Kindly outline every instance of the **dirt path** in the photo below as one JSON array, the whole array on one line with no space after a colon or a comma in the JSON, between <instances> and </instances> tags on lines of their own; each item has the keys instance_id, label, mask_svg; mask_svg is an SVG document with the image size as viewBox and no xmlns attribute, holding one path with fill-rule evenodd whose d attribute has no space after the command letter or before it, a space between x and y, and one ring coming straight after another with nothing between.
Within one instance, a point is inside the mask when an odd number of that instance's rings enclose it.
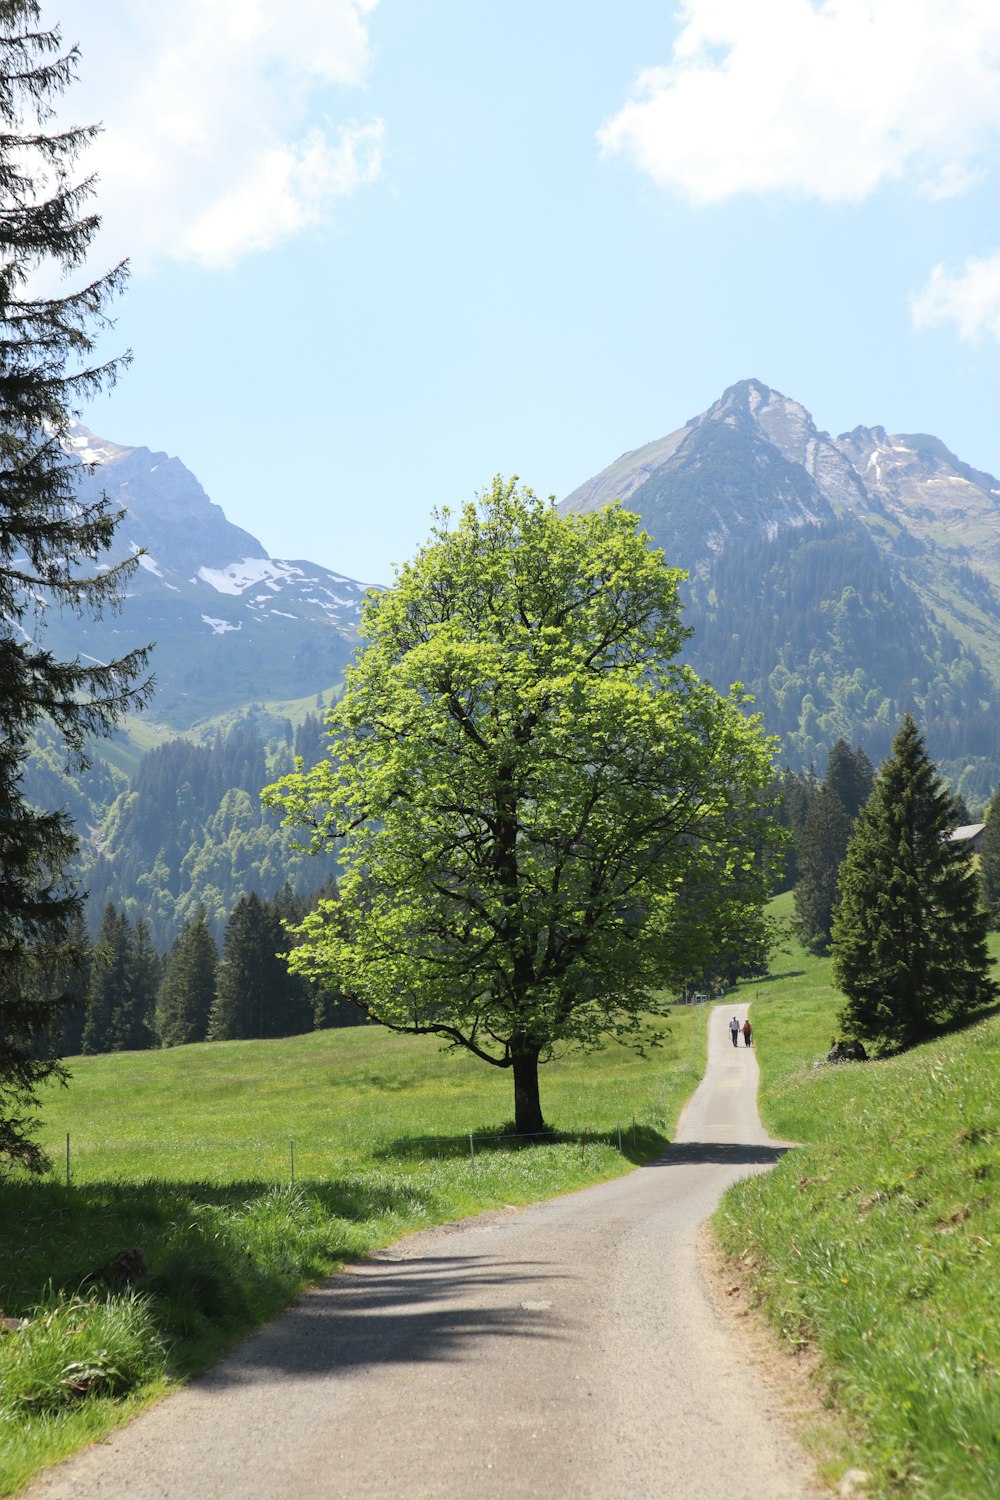
<instances>
[{"instance_id":1,"label":"dirt path","mask_svg":"<svg viewBox=\"0 0 1000 1500\"><path fill-rule=\"evenodd\" d=\"M698 1268L698 1230L730 1182L771 1165L781 1149L761 1129L756 1106L757 1069L754 1051L730 1046L727 1009L711 1013L707 1075L682 1116L675 1143L658 1161L623 1178L523 1210L487 1215L413 1236L312 1291L215 1369L103 1443L43 1476L27 1491L32 1500L314 1500L344 1496L398 1500L578 1500L801 1500L812 1494L810 1474L769 1393L718 1322Z\"/></svg>"}]
</instances>

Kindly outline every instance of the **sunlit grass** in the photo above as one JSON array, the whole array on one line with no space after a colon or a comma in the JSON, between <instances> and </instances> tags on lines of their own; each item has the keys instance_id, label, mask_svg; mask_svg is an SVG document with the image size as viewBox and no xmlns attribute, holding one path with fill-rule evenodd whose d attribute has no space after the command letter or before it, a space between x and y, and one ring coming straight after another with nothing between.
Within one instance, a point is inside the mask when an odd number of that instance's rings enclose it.
<instances>
[{"instance_id":1,"label":"sunlit grass","mask_svg":"<svg viewBox=\"0 0 1000 1500\"><path fill-rule=\"evenodd\" d=\"M787 957L787 976L759 987L753 1011L762 1075L762 1113L772 1133L806 1143L768 1175L743 1182L728 1194L715 1221L725 1248L748 1265L760 1302L785 1339L819 1350L826 1387L858 1428L863 1462L873 1475L869 1491L879 1497L918 1494L932 1500L956 1500L1000 1493L1000 1322L992 1315L991 1293L1000 1271L1000 1016L888 1061L816 1067L828 1050L840 1001L829 982L828 964L793 949Z\"/></svg>"},{"instance_id":2,"label":"sunlit grass","mask_svg":"<svg viewBox=\"0 0 1000 1500\"><path fill-rule=\"evenodd\" d=\"M297 1179L324 1178L366 1168L410 1139L497 1133L514 1113L510 1070L492 1069L466 1054L443 1051L434 1039L397 1036L364 1026L283 1040L215 1043L156 1052L72 1059L72 1085L46 1095L44 1143L63 1177L68 1131L73 1182L156 1176L175 1181L230 1182L243 1179L288 1183L293 1140ZM621 1047L554 1062L540 1069L543 1111L554 1131L597 1136L627 1127L631 1146L631 1122L662 1136L673 1123L678 1106L699 1080L704 1043L696 1010L679 1007L671 1016L663 1045L642 1058Z\"/></svg>"}]
</instances>

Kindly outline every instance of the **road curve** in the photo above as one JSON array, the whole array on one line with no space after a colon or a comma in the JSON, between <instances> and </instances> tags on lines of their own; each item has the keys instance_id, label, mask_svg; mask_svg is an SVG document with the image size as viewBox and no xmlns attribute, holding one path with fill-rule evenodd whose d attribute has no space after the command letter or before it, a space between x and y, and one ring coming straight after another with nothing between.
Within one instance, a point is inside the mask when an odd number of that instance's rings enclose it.
<instances>
[{"instance_id":1,"label":"road curve","mask_svg":"<svg viewBox=\"0 0 1000 1500\"><path fill-rule=\"evenodd\" d=\"M41 1476L26 1492L34 1500L323 1500L341 1496L374 1500L624 1500L803 1500L814 1493L810 1471L770 1395L718 1322L698 1269L697 1232L730 1182L771 1165L782 1147L764 1134L756 1108L757 1068L754 1050L730 1045L725 1007L710 1014L707 1074L681 1117L675 1142L656 1162L623 1178L521 1210L483 1216L414 1235L306 1293L284 1316L245 1340L230 1358L102 1443Z\"/></svg>"}]
</instances>

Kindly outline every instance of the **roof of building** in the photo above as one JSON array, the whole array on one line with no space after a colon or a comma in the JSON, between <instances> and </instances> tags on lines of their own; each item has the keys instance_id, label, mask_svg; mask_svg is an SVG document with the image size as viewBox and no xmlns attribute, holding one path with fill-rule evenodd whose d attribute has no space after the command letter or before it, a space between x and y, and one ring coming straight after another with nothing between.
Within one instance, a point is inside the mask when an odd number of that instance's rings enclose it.
<instances>
[{"instance_id":1,"label":"roof of building","mask_svg":"<svg viewBox=\"0 0 1000 1500\"><path fill-rule=\"evenodd\" d=\"M986 823L980 822L954 828L948 836L949 841L958 842L972 840L984 831Z\"/></svg>"}]
</instances>

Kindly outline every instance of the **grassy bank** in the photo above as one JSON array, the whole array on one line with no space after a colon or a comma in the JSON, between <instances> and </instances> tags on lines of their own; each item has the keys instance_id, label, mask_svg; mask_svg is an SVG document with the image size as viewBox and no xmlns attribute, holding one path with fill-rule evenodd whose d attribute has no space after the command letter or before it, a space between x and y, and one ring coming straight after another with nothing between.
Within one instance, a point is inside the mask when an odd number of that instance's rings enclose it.
<instances>
[{"instance_id":1,"label":"grassy bank","mask_svg":"<svg viewBox=\"0 0 1000 1500\"><path fill-rule=\"evenodd\" d=\"M554 1138L528 1147L501 1138L512 1105L510 1075L441 1049L430 1039L399 1038L368 1027L282 1041L230 1043L73 1060L71 1086L45 1095L45 1143L56 1165L48 1181L0 1181L0 1308L29 1325L0 1341L0 1493L11 1493L39 1467L108 1430L173 1381L201 1368L241 1334L281 1308L302 1288L349 1259L422 1227L497 1206L537 1200L616 1175L661 1150L704 1067L705 1011L681 1008L672 1014L663 1046L643 1060L620 1048L552 1063L542 1071L542 1101ZM150 1272L138 1295L81 1288L85 1276L120 1249L141 1247ZM65 1184L65 1140L70 1137L72 1182Z\"/></svg>"},{"instance_id":2,"label":"grassy bank","mask_svg":"<svg viewBox=\"0 0 1000 1500\"><path fill-rule=\"evenodd\" d=\"M828 965L793 949L778 967L784 975L758 987L753 1011L762 1071L761 1113L773 1134L805 1143L766 1177L748 1180L728 1194L715 1222L725 1249L748 1266L759 1302L784 1339L816 1349L826 1387L860 1433L856 1455L873 1476L868 1492L877 1496L921 1495L930 1500L968 1500L1000 1492L1000 1326L991 1301L1000 1271L1000 1016L891 1060L816 1068L834 1034L838 1000L830 987Z\"/></svg>"}]
</instances>

